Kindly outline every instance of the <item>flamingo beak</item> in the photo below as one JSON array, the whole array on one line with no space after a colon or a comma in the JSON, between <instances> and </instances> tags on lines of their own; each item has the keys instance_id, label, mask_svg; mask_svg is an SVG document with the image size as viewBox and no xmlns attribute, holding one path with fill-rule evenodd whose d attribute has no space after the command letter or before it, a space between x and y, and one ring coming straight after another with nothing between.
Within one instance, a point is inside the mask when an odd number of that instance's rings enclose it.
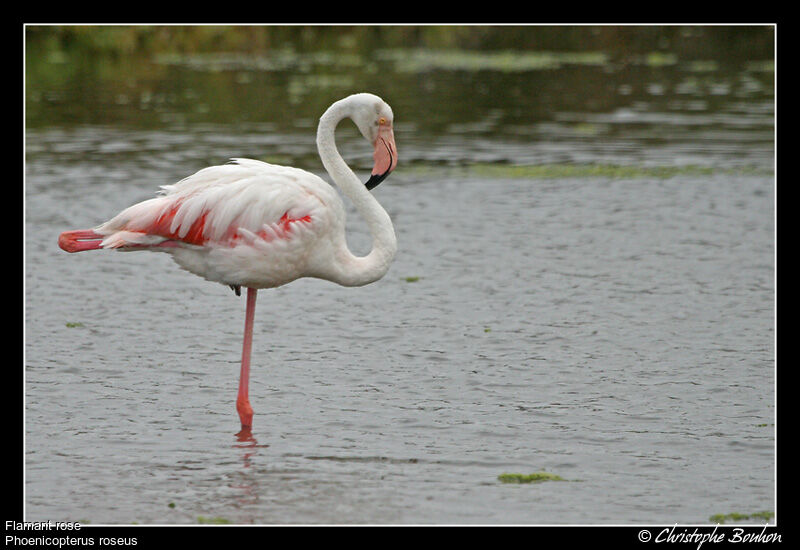
<instances>
[{"instance_id":1,"label":"flamingo beak","mask_svg":"<svg viewBox=\"0 0 800 550\"><path fill-rule=\"evenodd\" d=\"M368 190L371 190L383 181L396 166L397 162L397 153L392 129L390 125L382 125L379 129L377 138L374 143L375 151L373 156L374 164L370 178L365 184Z\"/></svg>"}]
</instances>

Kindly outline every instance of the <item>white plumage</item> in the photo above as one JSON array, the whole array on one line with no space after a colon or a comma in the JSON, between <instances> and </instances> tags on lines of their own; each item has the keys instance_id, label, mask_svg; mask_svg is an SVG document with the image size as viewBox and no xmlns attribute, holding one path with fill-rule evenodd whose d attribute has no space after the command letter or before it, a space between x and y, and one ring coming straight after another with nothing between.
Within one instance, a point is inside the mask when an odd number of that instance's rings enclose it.
<instances>
[{"instance_id":1,"label":"white plumage","mask_svg":"<svg viewBox=\"0 0 800 550\"><path fill-rule=\"evenodd\" d=\"M260 288L279 286L299 277L318 275L309 259L323 252L320 248L336 248L342 245L345 217L344 205L338 193L321 178L304 170L274 165L251 159L234 159L228 164L205 168L175 184L162 186L161 196L133 205L93 231L104 236L100 247L139 251L142 247L169 252L181 267L208 280L224 284ZM177 246L162 246L168 240Z\"/></svg>"}]
</instances>

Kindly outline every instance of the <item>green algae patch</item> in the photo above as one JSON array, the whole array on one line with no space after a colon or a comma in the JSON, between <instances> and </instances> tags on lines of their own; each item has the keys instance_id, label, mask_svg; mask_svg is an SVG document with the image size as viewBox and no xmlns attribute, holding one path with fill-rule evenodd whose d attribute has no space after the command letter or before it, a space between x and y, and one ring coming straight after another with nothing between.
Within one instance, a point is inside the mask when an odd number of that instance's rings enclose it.
<instances>
[{"instance_id":1,"label":"green algae patch","mask_svg":"<svg viewBox=\"0 0 800 550\"><path fill-rule=\"evenodd\" d=\"M408 276L403 279L404 281L409 283L418 282L420 279L420 277L416 276Z\"/></svg>"},{"instance_id":2,"label":"green algae patch","mask_svg":"<svg viewBox=\"0 0 800 550\"><path fill-rule=\"evenodd\" d=\"M79 328L84 327L84 324L81 322L66 322L66 327L69 328Z\"/></svg>"},{"instance_id":3,"label":"green algae patch","mask_svg":"<svg viewBox=\"0 0 800 550\"><path fill-rule=\"evenodd\" d=\"M219 517L215 517L209 518L202 516L198 516L197 521L200 524L229 524L232 522L225 518Z\"/></svg>"},{"instance_id":4,"label":"green algae patch","mask_svg":"<svg viewBox=\"0 0 800 550\"><path fill-rule=\"evenodd\" d=\"M496 51L483 51L452 49L410 49L401 48L377 50L374 56L379 60L393 63L397 72L418 73L438 70L461 71L498 71L507 73L557 69L565 65L592 66L608 66L609 58L605 53L598 51L574 52L542 51L527 51L523 52L514 50Z\"/></svg>"},{"instance_id":5,"label":"green algae patch","mask_svg":"<svg viewBox=\"0 0 800 550\"><path fill-rule=\"evenodd\" d=\"M468 166L469 171L484 177L505 178L556 179L597 177L617 179L627 179L644 178L665 179L677 176L698 175L709 176L715 171L712 167L691 165L683 166L650 166L599 164L555 164L533 165L482 164L478 163Z\"/></svg>"},{"instance_id":6,"label":"green algae patch","mask_svg":"<svg viewBox=\"0 0 800 550\"><path fill-rule=\"evenodd\" d=\"M773 512L765 511L750 514L746 514L734 512L727 514L717 514L710 516L710 522L717 524L723 524L729 521L761 520L766 521L775 516Z\"/></svg>"},{"instance_id":7,"label":"green algae patch","mask_svg":"<svg viewBox=\"0 0 800 550\"><path fill-rule=\"evenodd\" d=\"M746 66L747 70L753 72L774 72L774 60L763 60L761 61L747 61Z\"/></svg>"},{"instance_id":8,"label":"green algae patch","mask_svg":"<svg viewBox=\"0 0 800 550\"><path fill-rule=\"evenodd\" d=\"M548 481L566 481L559 475L546 472L536 472L530 474L508 473L503 473L498 476L498 480L504 483L514 483L518 484L537 483Z\"/></svg>"},{"instance_id":9,"label":"green algae patch","mask_svg":"<svg viewBox=\"0 0 800 550\"><path fill-rule=\"evenodd\" d=\"M658 51L653 51L644 56L642 61L646 66L653 67L659 67L675 65L678 61L677 55L670 53L666 53Z\"/></svg>"},{"instance_id":10,"label":"green algae patch","mask_svg":"<svg viewBox=\"0 0 800 550\"><path fill-rule=\"evenodd\" d=\"M452 166L446 166L427 164L417 164L404 168L404 171L424 177L432 177L443 173L449 176L464 177L477 177L495 179L525 179L546 180L592 178L599 178L620 180L643 179L663 180L678 177L706 177L721 174L735 176L774 176L773 172L753 166L743 166L728 168L694 165L673 166L669 165L652 166L613 164L577 164L555 163L536 165L481 162Z\"/></svg>"}]
</instances>

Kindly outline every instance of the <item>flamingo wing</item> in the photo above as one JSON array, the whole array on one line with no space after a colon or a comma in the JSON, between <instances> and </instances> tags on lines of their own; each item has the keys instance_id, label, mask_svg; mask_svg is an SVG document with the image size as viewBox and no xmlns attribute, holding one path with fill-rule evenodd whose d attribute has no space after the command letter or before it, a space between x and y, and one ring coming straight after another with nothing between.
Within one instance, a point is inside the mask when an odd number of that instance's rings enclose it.
<instances>
[{"instance_id":1,"label":"flamingo wing","mask_svg":"<svg viewBox=\"0 0 800 550\"><path fill-rule=\"evenodd\" d=\"M124 210L94 231L104 237L101 246L105 248L137 248L159 246L222 246L231 247L256 241L269 242L279 238L288 239L297 224L308 224L320 217L325 206L336 193L324 180L308 172L294 168L273 165L250 159L234 159L228 164L205 168L173 185L162 186L161 196L138 203Z\"/></svg>"}]
</instances>

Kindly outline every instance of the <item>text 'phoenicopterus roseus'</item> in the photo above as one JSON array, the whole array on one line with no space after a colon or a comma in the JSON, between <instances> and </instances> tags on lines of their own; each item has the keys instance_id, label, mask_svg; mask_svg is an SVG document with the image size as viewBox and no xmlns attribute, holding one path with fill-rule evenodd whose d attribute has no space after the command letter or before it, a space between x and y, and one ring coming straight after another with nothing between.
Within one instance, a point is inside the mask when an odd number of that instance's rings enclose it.
<instances>
[{"instance_id":1,"label":"text 'phoenicopterus roseus'","mask_svg":"<svg viewBox=\"0 0 800 550\"><path fill-rule=\"evenodd\" d=\"M317 146L323 165L334 181L366 221L372 236L372 250L367 256L357 257L349 251L345 237L345 209L339 194L320 177L300 169L274 165L250 159L233 159L227 164L205 168L173 185L162 186L160 196L135 204L94 229L62 232L58 244L64 251L75 252L105 248L125 251L148 250L168 252L183 269L209 280L228 285L239 295L241 286L247 288L245 328L237 405L243 432L249 433L253 416L248 389L253 323L257 290L280 286L302 277L316 277L347 286L361 286L378 280L386 273L397 249L395 233L389 216L370 192L396 167L397 155L393 132L393 113L389 105L375 95L360 92L332 104L320 119L317 134ZM364 185L343 160L335 145L335 127L345 118L352 118L362 135L374 146L374 166L369 179Z\"/></svg>"}]
</instances>

